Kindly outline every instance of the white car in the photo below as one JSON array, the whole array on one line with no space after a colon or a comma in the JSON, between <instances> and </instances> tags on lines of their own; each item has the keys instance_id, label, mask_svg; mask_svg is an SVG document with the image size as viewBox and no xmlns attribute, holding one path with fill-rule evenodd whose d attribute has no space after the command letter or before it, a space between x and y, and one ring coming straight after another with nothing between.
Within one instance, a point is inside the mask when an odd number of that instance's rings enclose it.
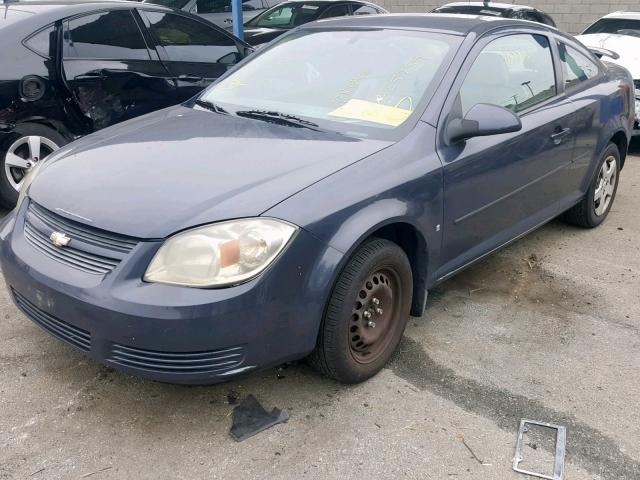
<instances>
[{"instance_id":1,"label":"white car","mask_svg":"<svg viewBox=\"0 0 640 480\"><path fill-rule=\"evenodd\" d=\"M636 101L635 105L637 118L634 127L634 135L640 135L640 124L638 119L640 115L640 12L616 12L603 17L585 29L583 33L575 37L589 48L597 48L609 50L617 54L620 58L606 58L606 61L620 64L629 70L634 80Z\"/></svg>"}]
</instances>

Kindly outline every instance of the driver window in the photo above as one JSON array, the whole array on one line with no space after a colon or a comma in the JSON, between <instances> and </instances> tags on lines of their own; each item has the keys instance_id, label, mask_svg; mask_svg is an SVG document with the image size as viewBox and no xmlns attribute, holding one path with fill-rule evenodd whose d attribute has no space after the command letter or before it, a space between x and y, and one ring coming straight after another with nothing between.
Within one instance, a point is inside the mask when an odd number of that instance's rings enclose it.
<instances>
[{"instance_id":1,"label":"driver window","mask_svg":"<svg viewBox=\"0 0 640 480\"><path fill-rule=\"evenodd\" d=\"M542 35L518 34L500 38L488 44L477 57L466 77L459 93L463 116L475 105L479 103L493 104L519 112L544 101L556 95L556 87L552 56L548 38Z\"/></svg>"}]
</instances>

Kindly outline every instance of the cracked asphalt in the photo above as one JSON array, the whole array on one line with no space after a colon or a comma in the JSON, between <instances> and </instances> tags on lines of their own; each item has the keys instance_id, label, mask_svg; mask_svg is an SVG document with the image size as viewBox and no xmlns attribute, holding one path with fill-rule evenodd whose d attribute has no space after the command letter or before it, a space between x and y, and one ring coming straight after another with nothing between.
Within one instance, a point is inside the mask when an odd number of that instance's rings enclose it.
<instances>
[{"instance_id":1,"label":"cracked asphalt","mask_svg":"<svg viewBox=\"0 0 640 480\"><path fill-rule=\"evenodd\" d=\"M564 425L567 429L566 479L640 479L640 224L640 145L635 146L636 156L627 158L614 207L606 223L594 230L582 230L555 221L484 260L431 291L425 316L410 319L404 340L388 368L364 385L344 386L319 376L302 362L266 371L229 383L206 387L173 386L137 379L96 364L39 329L12 305L4 284L0 285L0 479L260 479L334 478L425 479L525 479L511 469L519 420L525 418ZM290 420L239 444L229 437L233 400L251 393L267 407L287 408ZM546 467L552 460L553 439L543 437L528 440L526 452Z\"/></svg>"}]
</instances>

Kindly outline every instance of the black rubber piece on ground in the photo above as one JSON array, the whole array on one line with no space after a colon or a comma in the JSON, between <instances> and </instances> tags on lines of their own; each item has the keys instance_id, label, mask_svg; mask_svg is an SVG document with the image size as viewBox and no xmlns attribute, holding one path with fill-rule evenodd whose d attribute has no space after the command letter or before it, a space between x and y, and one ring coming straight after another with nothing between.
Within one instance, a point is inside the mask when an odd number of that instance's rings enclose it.
<instances>
[{"instance_id":1,"label":"black rubber piece on ground","mask_svg":"<svg viewBox=\"0 0 640 480\"><path fill-rule=\"evenodd\" d=\"M251 437L277 424L287 422L289 418L288 411L274 408L270 413L266 411L253 395L248 395L233 411L233 421L230 433L234 440L239 442Z\"/></svg>"}]
</instances>

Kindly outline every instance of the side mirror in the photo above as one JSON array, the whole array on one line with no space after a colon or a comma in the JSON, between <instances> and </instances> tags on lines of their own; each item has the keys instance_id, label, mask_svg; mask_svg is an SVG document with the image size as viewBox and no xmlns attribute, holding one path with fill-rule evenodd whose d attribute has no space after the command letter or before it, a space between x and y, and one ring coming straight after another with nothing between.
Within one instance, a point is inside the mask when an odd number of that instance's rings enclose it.
<instances>
[{"instance_id":1,"label":"side mirror","mask_svg":"<svg viewBox=\"0 0 640 480\"><path fill-rule=\"evenodd\" d=\"M463 119L456 118L450 121L447 126L446 133L449 144L465 140L473 137L494 135L498 134L514 132L521 130L522 126L520 119L514 112L505 108L495 105L479 103L473 106L467 113Z\"/></svg>"}]
</instances>

